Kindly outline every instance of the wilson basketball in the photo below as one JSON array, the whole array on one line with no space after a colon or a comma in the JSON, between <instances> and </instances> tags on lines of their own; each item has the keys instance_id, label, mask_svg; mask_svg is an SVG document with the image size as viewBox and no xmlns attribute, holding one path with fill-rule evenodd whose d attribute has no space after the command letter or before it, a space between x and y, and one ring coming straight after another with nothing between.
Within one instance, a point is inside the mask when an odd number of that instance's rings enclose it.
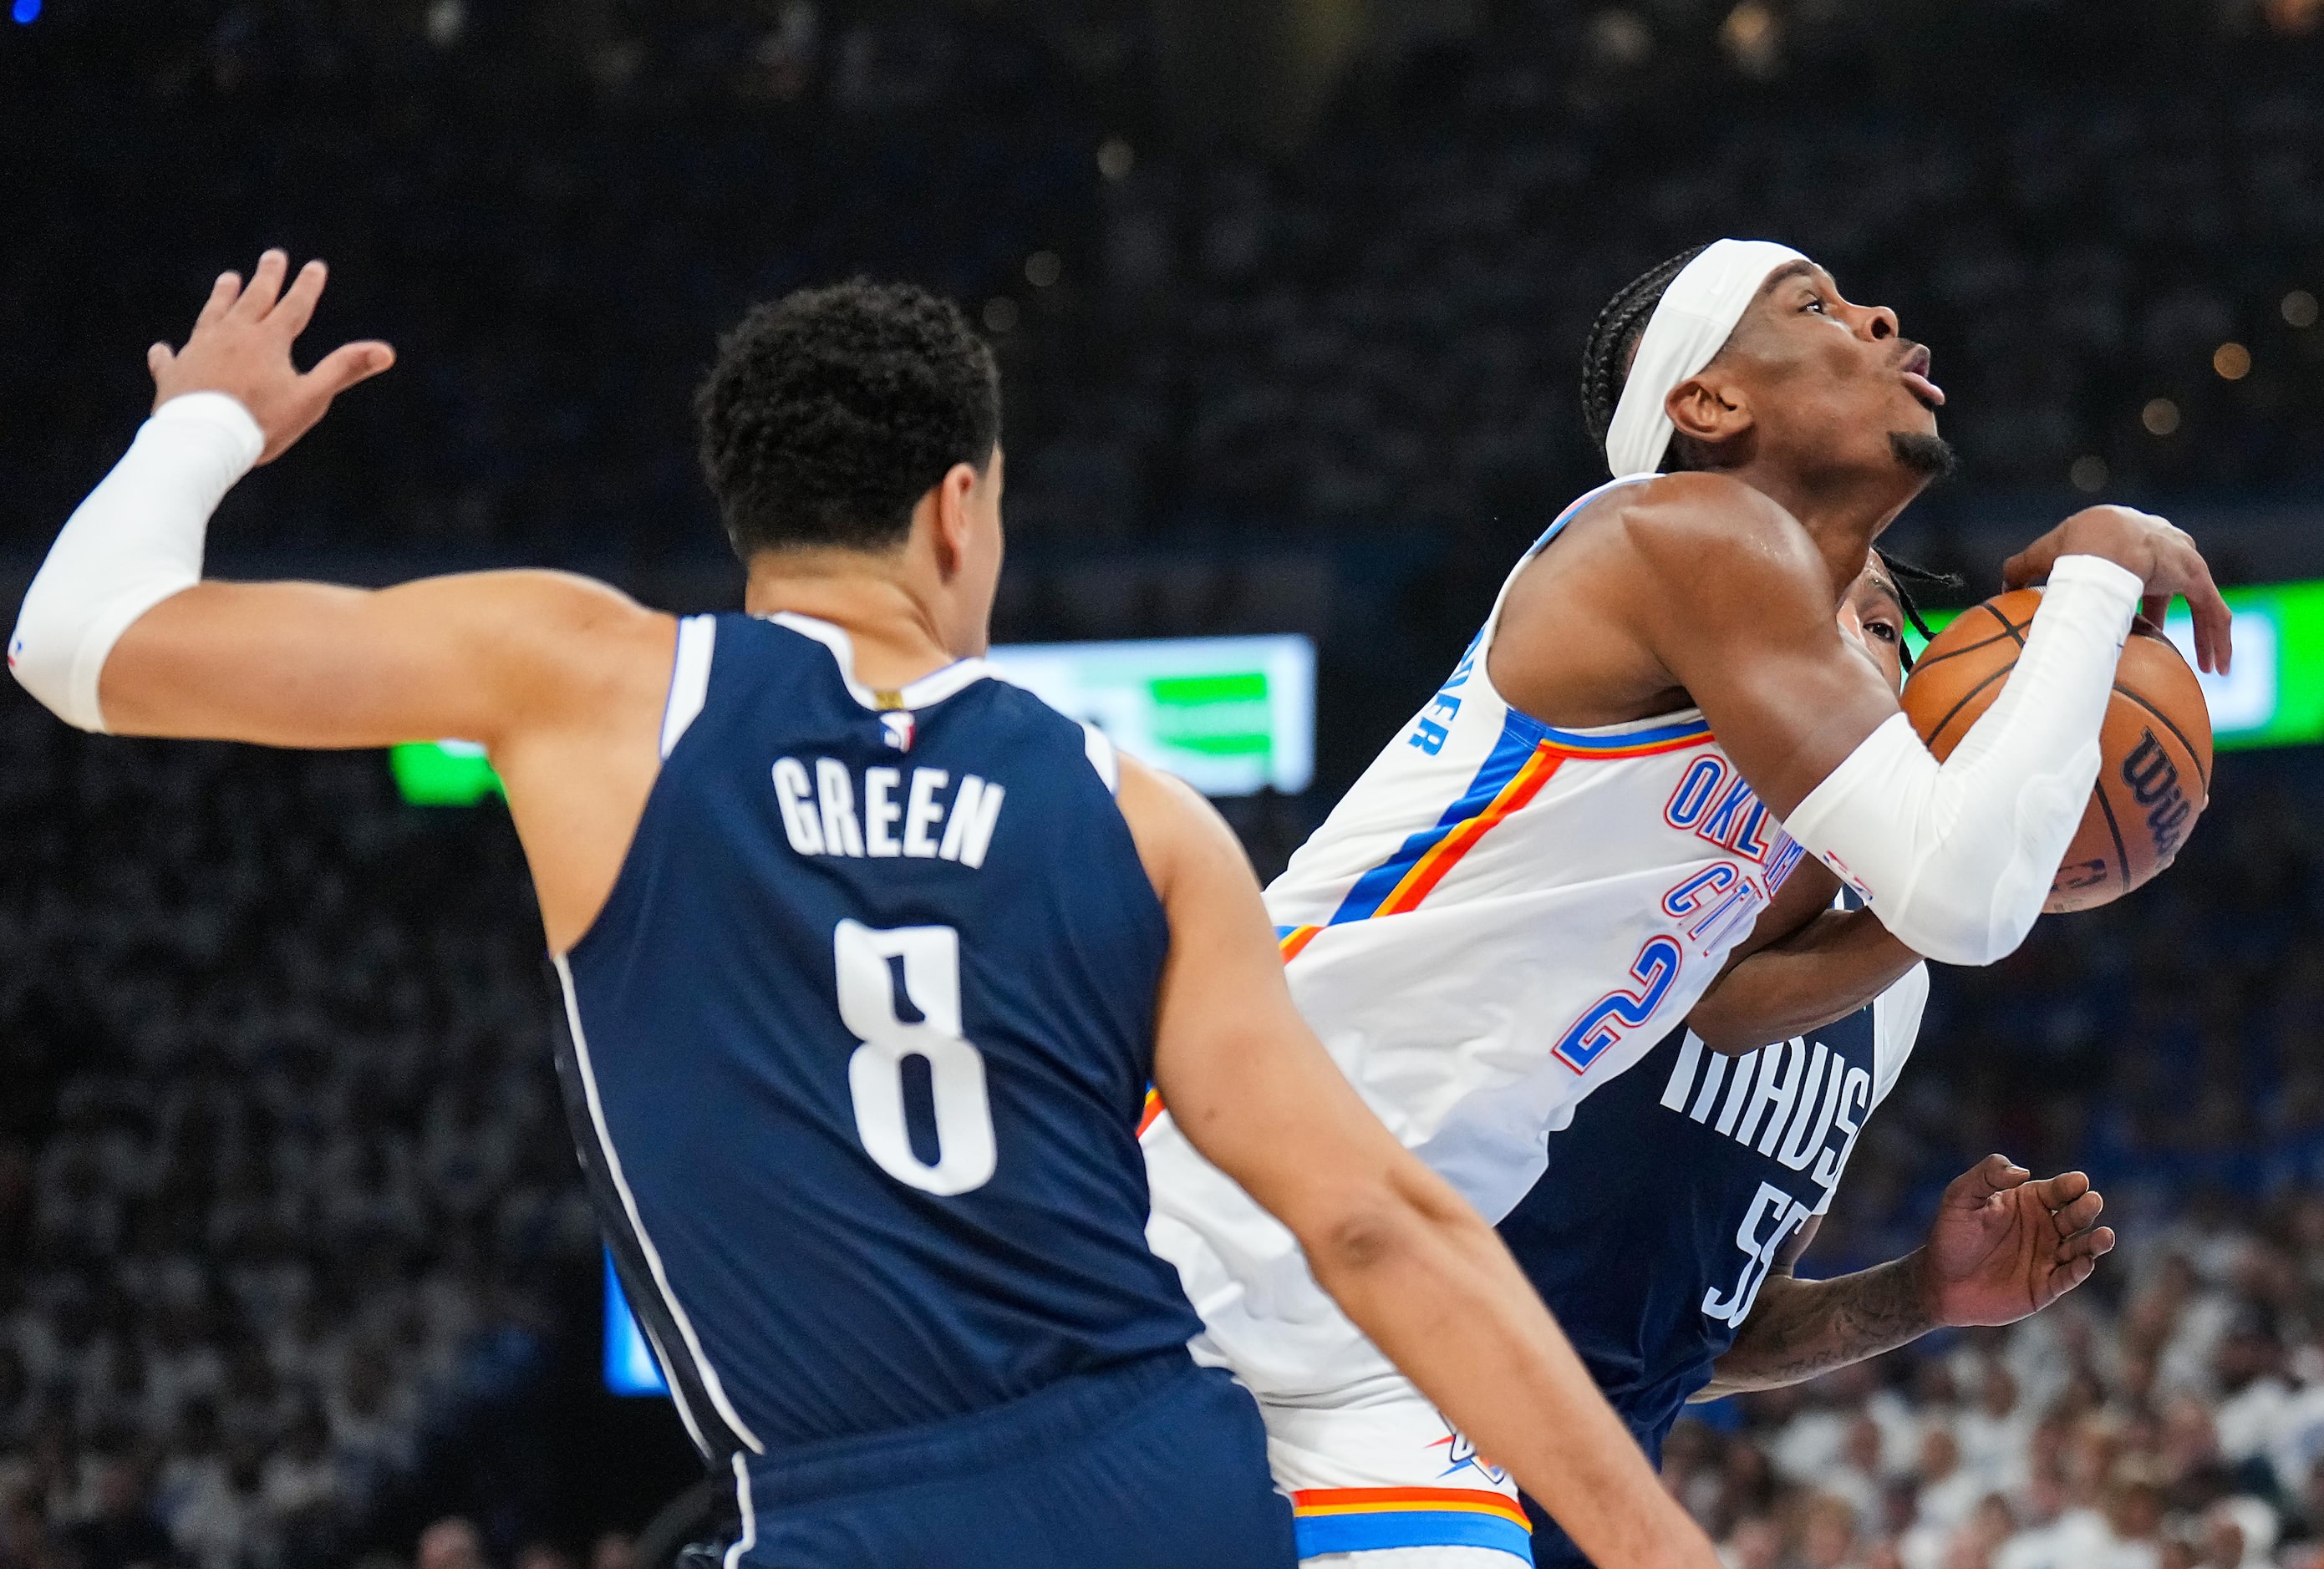
<instances>
[{"instance_id":1,"label":"wilson basketball","mask_svg":"<svg viewBox=\"0 0 2324 1569\"><path fill-rule=\"evenodd\" d=\"M2193 669L2155 625L2141 618L2125 643L2101 735L2102 764L2089 807L2056 876L2045 909L2053 913L2089 909L2121 897L2170 865L2207 804L2214 747L2207 703ZM1903 709L1936 757L1945 758L1997 697L2015 665L2041 596L2035 588L1998 594L1964 613L1932 641L1916 663L1902 696Z\"/></svg>"}]
</instances>

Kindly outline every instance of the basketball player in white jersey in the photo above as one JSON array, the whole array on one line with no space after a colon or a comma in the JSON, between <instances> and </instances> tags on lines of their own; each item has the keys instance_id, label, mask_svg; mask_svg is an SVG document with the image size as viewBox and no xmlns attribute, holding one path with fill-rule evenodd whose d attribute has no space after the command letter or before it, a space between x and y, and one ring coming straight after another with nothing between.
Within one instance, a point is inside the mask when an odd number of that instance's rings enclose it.
<instances>
[{"instance_id":1,"label":"basketball player in white jersey","mask_svg":"<svg viewBox=\"0 0 2324 1569\"><path fill-rule=\"evenodd\" d=\"M452 734L482 739L503 779L567 988L610 908L641 909L632 845L706 801L755 828L752 852L803 878L838 840L807 840L781 758L760 756L729 789L686 784L684 743L733 721L704 718L734 642L799 644L835 711L873 747L893 712L944 723L945 705L982 687L989 619L1002 551L997 374L955 309L908 288L814 290L758 313L733 340L705 426L710 473L760 620L713 635L567 573L511 572L440 577L372 592L324 584L204 580L209 514L245 472L286 452L345 390L392 362L384 344L347 344L301 375L290 357L325 284L319 263L290 279L286 256L270 251L249 280L222 275L183 350L152 347L155 410L126 455L68 521L25 598L8 650L14 677L60 717L86 729L327 749ZM1713 1569L1710 1544L1665 1495L1491 1231L1370 1116L1293 1009L1253 876L1226 827L1189 791L1093 746L1081 793L1120 811L1095 818L1080 877L1130 843L1120 907L1167 935L1151 996L1107 1000L1152 1014L1144 1060L1202 1148L1297 1233L1334 1300L1482 1437L1600 1559L1653 1569ZM1104 1534L1137 1479L1044 1402L1065 1376L928 1427L862 1410L830 1414L834 1425L982 1452L965 1477L872 1464L863 1477L815 1472L816 1445L763 1445L694 1344L713 1272L669 1282L659 1253L647 1262L706 1405L729 1433L744 1532L725 1562L757 1569L755 1520L788 1531L838 1493L913 1484L871 1523L926 1518L940 1479L947 1514L998 1494L1071 1516L1074 1536L1111 1541L1075 1564L1156 1564L1156 1542L1134 1528ZM822 758L822 821L872 853L898 873L939 867L919 769L909 808L864 776L864 831ZM836 1161L933 1204L973 1201L975 1191L897 1179L912 1156L901 1131L879 1156L862 1109L768 1159L805 1182ZM1015 1152L986 1125L982 1184L1073 1138L1138 1171L1127 1115L1107 1117L1093 1079L1074 1093L1088 1119L1014 1122ZM962 1253L950 1297L998 1300L979 1324L1045 1324L1007 1273ZM750 1103L797 1106L772 1031L734 1025ZM917 1209L834 1246L928 1253L936 1211ZM908 1562L1049 1561L1056 1545L977 1537ZM1065 1082L1074 1039L1046 1038L1052 1064L977 1068L973 1082ZM736 981L658 969L623 983L664 1000ZM859 1034L813 1069L852 1086L876 1050ZM877 1010L804 993L837 1039ZM1056 1262L1074 1239L1040 1231L1006 1239L1013 1253ZM723 1328L742 1362L799 1353L735 1331ZM1047 1454L1061 1468L1099 1463L1078 1494L1035 1464ZM1011 833L992 789L977 844ZM960 939L950 1008L981 961ZM1074 1311L1118 1320L1099 1281ZM752 1141L733 1139L710 1170L736 1170ZM1253 1433L1249 1489L1271 1506ZM1288 1564L1289 1531L1253 1551ZM954 870L982 866L983 848L962 850ZM1060 963L1103 975L1081 948ZM598 1157L623 1182L609 1133ZM731 1004L730 1021L756 1021L764 1010ZM729 908L765 914L764 891Z\"/></svg>"},{"instance_id":2,"label":"basketball player in white jersey","mask_svg":"<svg viewBox=\"0 0 2324 1569\"><path fill-rule=\"evenodd\" d=\"M2119 648L2139 604L2188 595L2204 667L2225 667L2229 615L2193 542L2162 519L2109 506L2076 514L2008 564L2008 581L2050 584L2008 688L1942 766L1920 743L1879 672L1840 636L1835 612L1880 532L1948 463L1926 350L1900 336L1893 311L1850 303L1821 268L1783 245L1724 240L1659 268L1618 296L1592 333L1584 395L1616 480L1568 507L1511 573L1483 627L1440 691L1387 747L1268 893L1296 999L1340 1065L1390 1130L1496 1222L1542 1174L1545 1142L1593 1087L1620 1073L1682 1019L1745 945L1784 940L1828 906L1831 885L1807 886L1763 927L1762 915L1803 855L1846 880L1907 949L1953 964L1989 964L2016 948L2035 918L2098 772L2098 733ZM1229 1366L1260 1397L1278 1483L1293 1495L1306 1559L1378 1553L1364 1569L1498 1563L1530 1555L1511 1489L1317 1290L1293 1241L1193 1150L1164 1113L1147 1133L1157 1250L1176 1262L1207 1327L1197 1353Z\"/></svg>"}]
</instances>

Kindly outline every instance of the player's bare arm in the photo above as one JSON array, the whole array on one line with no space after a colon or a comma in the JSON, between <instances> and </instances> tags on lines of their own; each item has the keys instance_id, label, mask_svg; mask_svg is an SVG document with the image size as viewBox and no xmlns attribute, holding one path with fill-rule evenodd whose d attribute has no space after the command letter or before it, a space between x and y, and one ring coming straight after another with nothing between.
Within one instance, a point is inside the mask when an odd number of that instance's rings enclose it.
<instances>
[{"instance_id":1,"label":"player's bare arm","mask_svg":"<svg viewBox=\"0 0 2324 1569\"><path fill-rule=\"evenodd\" d=\"M560 951L579 938L609 892L658 767L657 735L674 645L676 622L599 583L562 573L521 571L456 575L369 591L318 583L198 581L207 515L226 487L184 483L210 466L229 484L242 466L272 461L321 418L337 394L393 363L385 344L351 343L301 374L291 354L327 281L322 263L309 262L287 286L288 257L275 250L263 257L245 286L236 273L221 275L182 350L157 344L149 353L157 417L134 452L76 515L26 601L15 661L29 685L51 665L64 712L88 727L125 734L227 739L294 748L355 748L448 736L483 742L503 778L538 886L550 948ZM132 615L108 646L88 629Z\"/></svg>"},{"instance_id":2,"label":"player's bare arm","mask_svg":"<svg viewBox=\"0 0 2324 1569\"><path fill-rule=\"evenodd\" d=\"M2035 1181L2028 1170L1995 1153L1948 1186L1923 1247L1901 1259L1831 1280L1803 1281L1793 1271L1819 1225L1812 1219L1784 1246L1751 1312L1696 1400L1794 1383L1894 1350L1939 1327L2006 1325L2040 1311L2086 1280L2116 1240L2111 1228L2098 1224L2104 1200L2080 1171Z\"/></svg>"},{"instance_id":3,"label":"player's bare arm","mask_svg":"<svg viewBox=\"0 0 2324 1569\"><path fill-rule=\"evenodd\" d=\"M1297 1235L1316 1278L1366 1334L1483 1450L1509 1469L1599 1562L1654 1565L1711 1564L1710 1544L1668 1498L1499 1240L1476 1212L1381 1126L1299 1016L1290 996L1259 891L1240 846L1216 813L1185 786L1125 760L1120 800L1169 916L1173 937L1157 1036L1156 1078L1174 1117L1195 1146Z\"/></svg>"},{"instance_id":4,"label":"player's bare arm","mask_svg":"<svg viewBox=\"0 0 2324 1569\"><path fill-rule=\"evenodd\" d=\"M1811 1032L1852 1014L1895 983L1921 959L1866 910L1848 912L1824 908L1802 927L1730 966L1688 1015L1687 1025L1712 1050L1736 1055Z\"/></svg>"},{"instance_id":5,"label":"player's bare arm","mask_svg":"<svg viewBox=\"0 0 2324 1569\"><path fill-rule=\"evenodd\" d=\"M1848 302L1822 270L1796 256L1757 280L1725 281L1732 335L1672 384L1640 385L1660 432L1641 447L1622 432L1644 417L1627 384L1609 454L1618 475L1655 466L1672 446L1690 470L1615 487L1593 502L1513 583L1489 663L1495 685L1522 710L1554 726L1600 726L1699 706L1728 755L1798 840L1866 894L1882 922L1916 950L1952 962L1987 963L2014 949L2032 924L2097 765L2096 729L2132 613L2186 594L2204 667L2225 668L2230 618L2199 551L2171 524L2123 508L2098 507L2072 516L2010 564L2015 582L2046 576L2051 587L2018 669L1968 749L1938 766L1902 718L1894 690L1847 646L1832 618L1878 534L1950 458L1936 435L1927 351L1899 335L1894 313ZM1654 373L1674 374L1658 347Z\"/></svg>"}]
</instances>

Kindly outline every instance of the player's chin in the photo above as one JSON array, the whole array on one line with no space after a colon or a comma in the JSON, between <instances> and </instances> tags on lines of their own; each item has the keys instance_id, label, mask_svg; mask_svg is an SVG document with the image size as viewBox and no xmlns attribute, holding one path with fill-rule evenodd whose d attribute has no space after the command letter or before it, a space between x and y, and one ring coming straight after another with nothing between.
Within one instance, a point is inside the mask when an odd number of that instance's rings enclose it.
<instances>
[{"instance_id":1,"label":"player's chin","mask_svg":"<svg viewBox=\"0 0 2324 1569\"><path fill-rule=\"evenodd\" d=\"M1893 429L1888 437L1892 455L1900 466L1927 479L1940 479L1953 473L1959 463L1955 451L1934 431L1932 417L1928 420L1928 429Z\"/></svg>"}]
</instances>

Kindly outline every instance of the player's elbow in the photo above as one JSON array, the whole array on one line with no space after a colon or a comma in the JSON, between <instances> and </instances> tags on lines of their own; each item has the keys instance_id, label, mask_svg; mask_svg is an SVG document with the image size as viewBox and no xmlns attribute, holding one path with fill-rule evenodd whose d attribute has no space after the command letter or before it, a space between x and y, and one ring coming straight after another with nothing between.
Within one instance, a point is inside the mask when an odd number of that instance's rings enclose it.
<instances>
[{"instance_id":1,"label":"player's elbow","mask_svg":"<svg viewBox=\"0 0 2324 1569\"><path fill-rule=\"evenodd\" d=\"M94 684L78 679L76 658L81 639L75 626L56 624L59 619L37 580L20 611L8 642L8 668L17 684L51 712L77 729L101 734L105 729L92 690L79 695L77 689Z\"/></svg>"},{"instance_id":2,"label":"player's elbow","mask_svg":"<svg viewBox=\"0 0 2324 1569\"><path fill-rule=\"evenodd\" d=\"M1335 1280L1350 1280L1378 1273L1395 1265L1411 1252L1416 1229L1427 1224L1411 1201L1383 1182L1361 1193L1348 1195L1327 1215L1314 1218L1301 1228L1301 1243L1318 1280L1329 1286Z\"/></svg>"},{"instance_id":3,"label":"player's elbow","mask_svg":"<svg viewBox=\"0 0 2324 1569\"><path fill-rule=\"evenodd\" d=\"M1923 957L1941 962L1968 968L1992 964L2012 953L2022 944L2041 912L2043 889L2013 889L2006 874L2001 883L1964 876L1932 888L1926 880L1908 897L1891 905L1874 904L1875 913L1897 940Z\"/></svg>"}]
</instances>

